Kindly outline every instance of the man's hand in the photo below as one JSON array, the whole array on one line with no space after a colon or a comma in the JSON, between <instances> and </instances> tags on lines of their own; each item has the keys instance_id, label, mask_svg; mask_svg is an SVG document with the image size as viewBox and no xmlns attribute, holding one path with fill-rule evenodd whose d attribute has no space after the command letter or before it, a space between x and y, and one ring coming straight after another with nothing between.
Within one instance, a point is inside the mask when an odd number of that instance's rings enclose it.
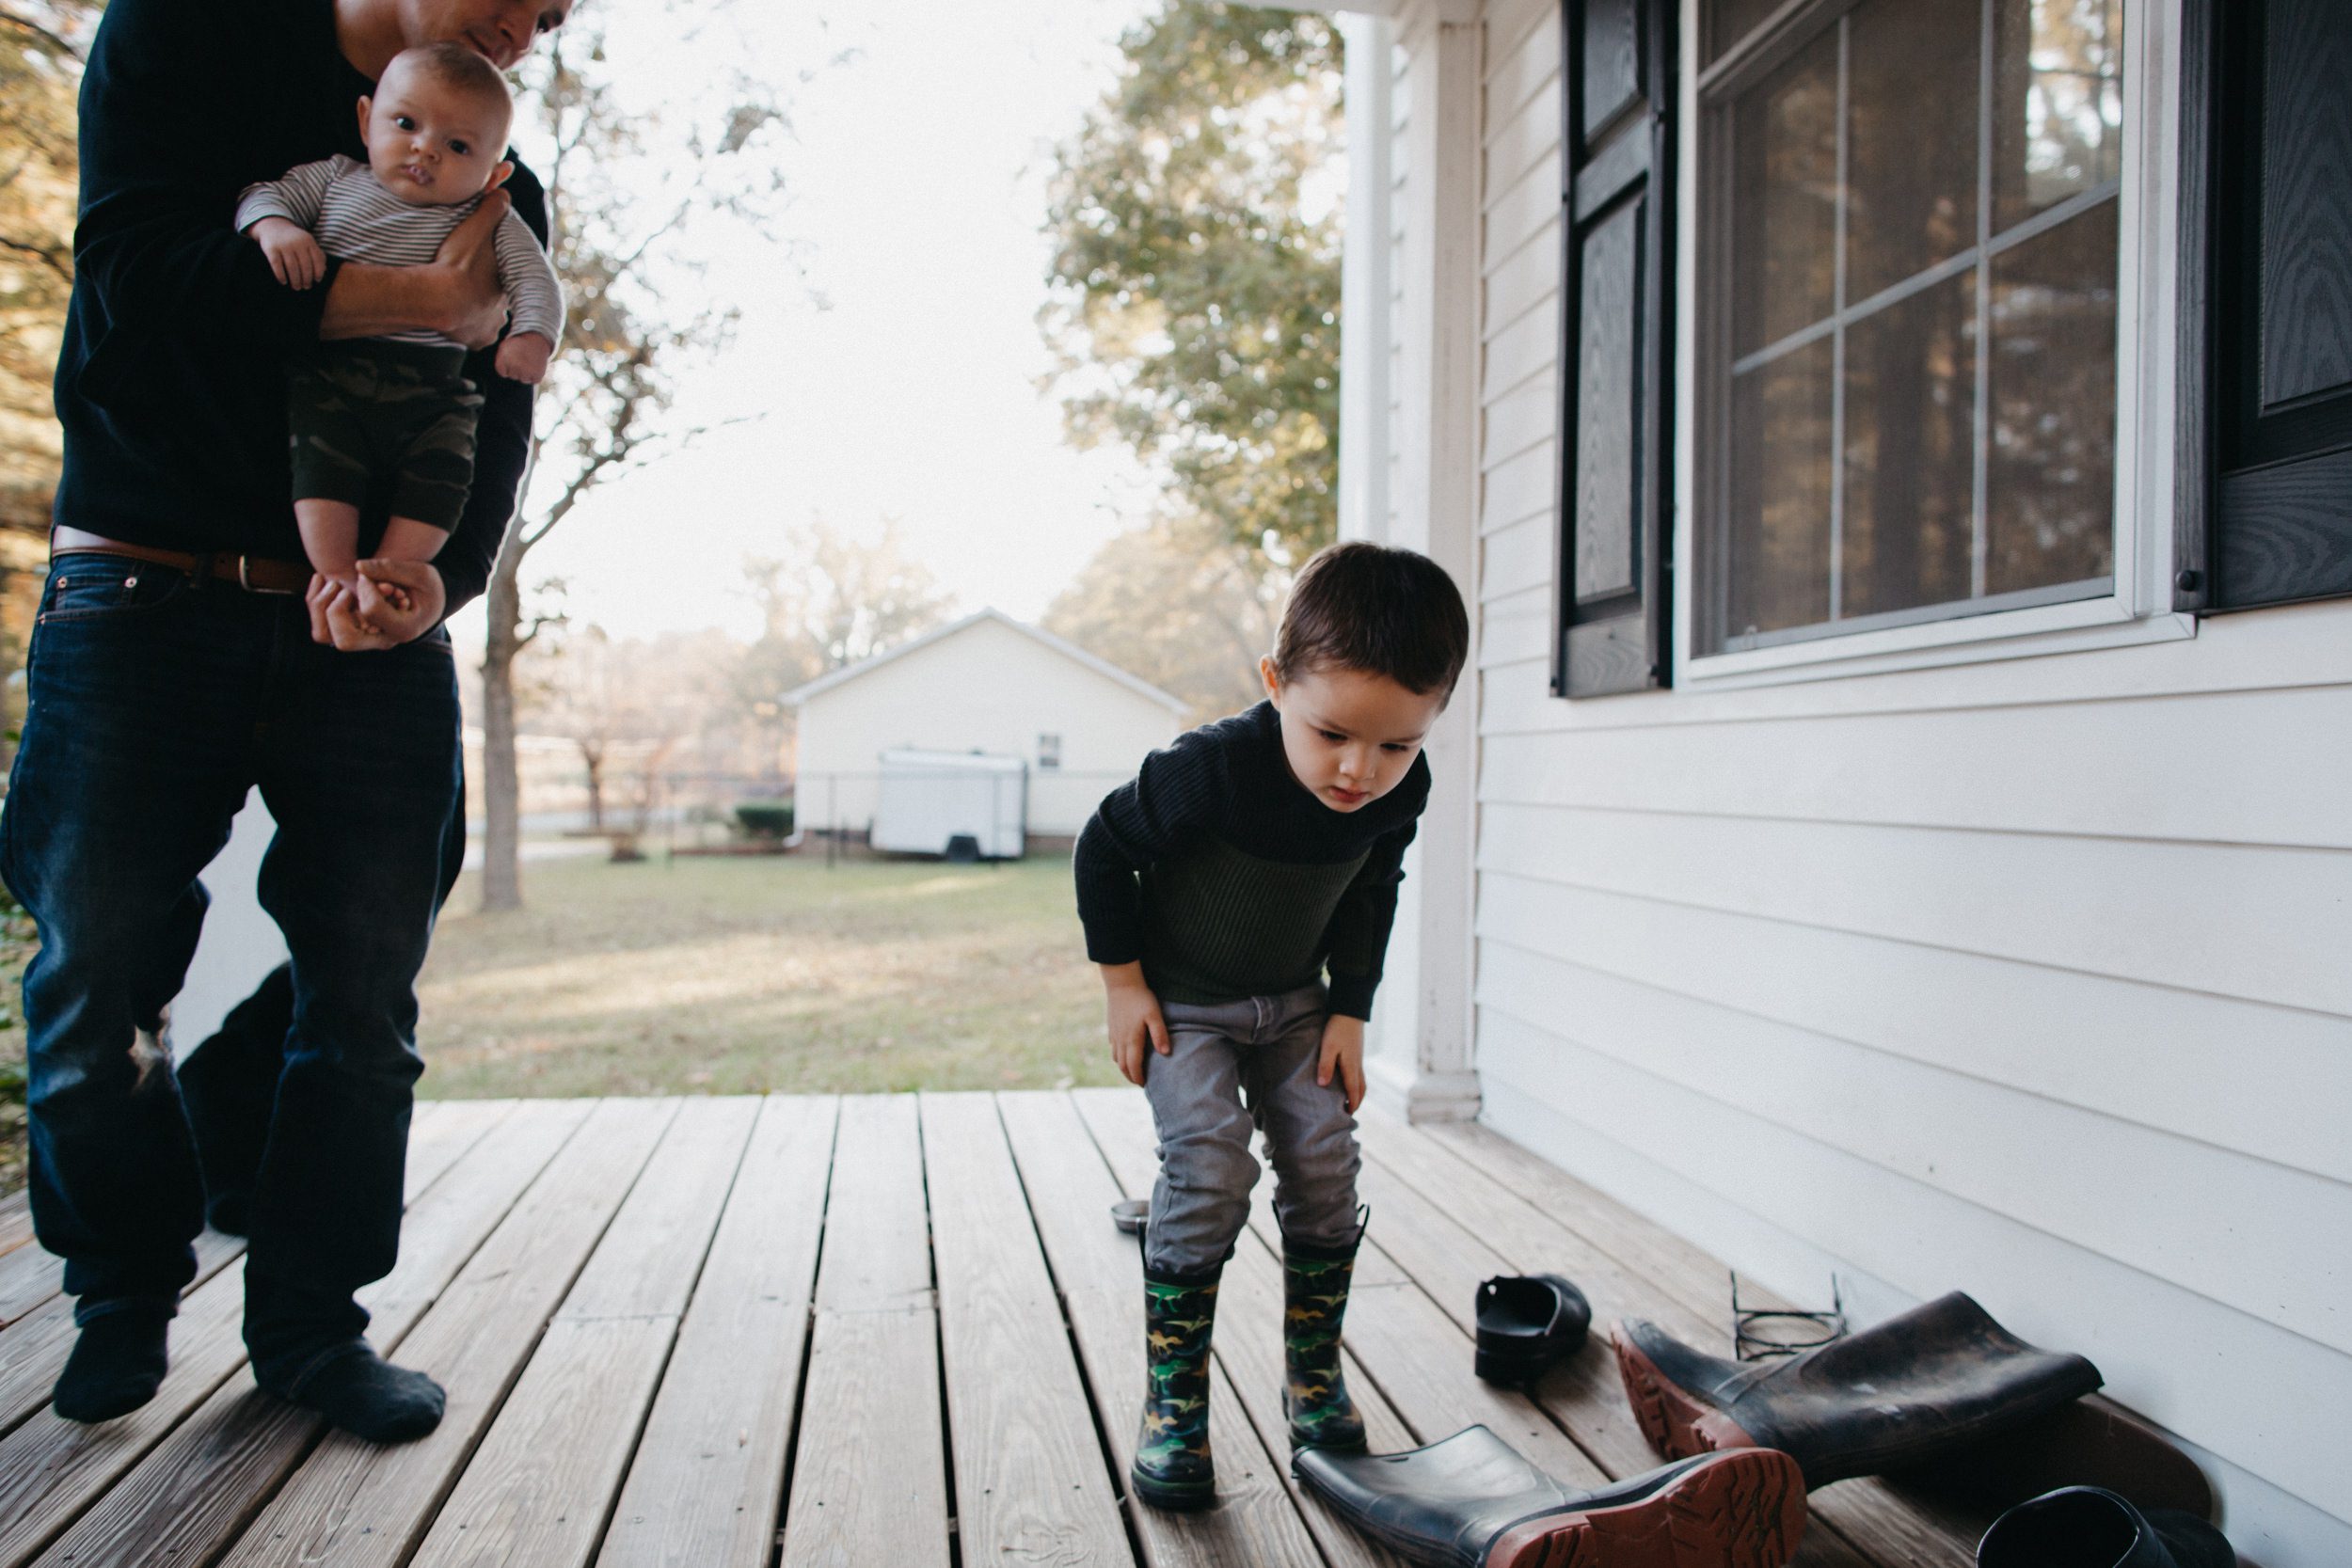
<instances>
[{"instance_id":1,"label":"man's hand","mask_svg":"<svg viewBox=\"0 0 2352 1568\"><path fill-rule=\"evenodd\" d=\"M377 559L359 562L355 604L356 617L389 640L387 646L408 642L439 624L447 605L446 587L437 568L428 561Z\"/></svg>"},{"instance_id":2,"label":"man's hand","mask_svg":"<svg viewBox=\"0 0 2352 1568\"><path fill-rule=\"evenodd\" d=\"M512 171L512 165L501 164L479 207L443 241L431 266L447 278L447 314L435 329L475 351L493 343L504 326L507 313L506 300L498 277L494 234L512 206L512 197L498 187Z\"/></svg>"},{"instance_id":3,"label":"man's hand","mask_svg":"<svg viewBox=\"0 0 2352 1568\"><path fill-rule=\"evenodd\" d=\"M1153 1050L1166 1056L1172 1047L1158 1001L1144 980L1140 962L1119 965L1100 965L1106 991L1106 1025L1115 1063L1130 1084L1144 1085L1149 1053Z\"/></svg>"},{"instance_id":4,"label":"man's hand","mask_svg":"<svg viewBox=\"0 0 2352 1568\"><path fill-rule=\"evenodd\" d=\"M500 343L494 361L496 371L507 379L535 385L546 376L554 344L544 334L532 332L512 335Z\"/></svg>"},{"instance_id":5,"label":"man's hand","mask_svg":"<svg viewBox=\"0 0 2352 1568\"><path fill-rule=\"evenodd\" d=\"M446 603L446 592L437 569L425 562L373 560L358 562L357 583L348 586L329 578L315 575L306 596L313 640L343 651L382 651L414 640L438 623Z\"/></svg>"},{"instance_id":6,"label":"man's hand","mask_svg":"<svg viewBox=\"0 0 2352 1568\"><path fill-rule=\"evenodd\" d=\"M297 291L311 289L325 277L326 258L314 236L309 230L282 216L265 216L253 223L246 232L261 246L279 282Z\"/></svg>"},{"instance_id":7,"label":"man's hand","mask_svg":"<svg viewBox=\"0 0 2352 1568\"><path fill-rule=\"evenodd\" d=\"M1361 1105L1367 1089L1363 1067L1364 1040L1364 1020L1334 1013L1327 1018L1322 1037L1317 1077L1318 1085L1330 1085L1336 1069L1342 1082L1347 1110L1351 1115Z\"/></svg>"}]
</instances>

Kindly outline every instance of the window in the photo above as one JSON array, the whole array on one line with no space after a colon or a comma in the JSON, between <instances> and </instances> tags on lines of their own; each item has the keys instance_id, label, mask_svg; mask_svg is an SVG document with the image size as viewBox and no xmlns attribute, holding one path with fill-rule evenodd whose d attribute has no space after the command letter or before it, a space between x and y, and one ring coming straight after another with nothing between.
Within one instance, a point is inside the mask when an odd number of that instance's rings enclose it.
<instances>
[{"instance_id":1,"label":"window","mask_svg":"<svg viewBox=\"0 0 2352 1568\"><path fill-rule=\"evenodd\" d=\"M1058 770L1061 766L1062 736L1058 734L1040 733L1037 745L1037 765L1040 770Z\"/></svg>"},{"instance_id":2,"label":"window","mask_svg":"<svg viewBox=\"0 0 2352 1568\"><path fill-rule=\"evenodd\" d=\"M1909 624L2113 594L2117 577L2118 303L2123 117L2123 0L1874 0L1807 7L1774 35L1755 30L1772 7L1751 0L1702 0L1707 71L1701 83L1698 477L1692 651L1720 655Z\"/></svg>"}]
</instances>

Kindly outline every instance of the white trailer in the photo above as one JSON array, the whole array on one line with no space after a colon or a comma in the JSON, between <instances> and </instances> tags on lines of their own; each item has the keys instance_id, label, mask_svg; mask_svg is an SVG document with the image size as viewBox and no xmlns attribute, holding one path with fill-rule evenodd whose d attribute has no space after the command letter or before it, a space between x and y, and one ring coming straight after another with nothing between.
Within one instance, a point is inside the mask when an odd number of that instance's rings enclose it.
<instances>
[{"instance_id":1,"label":"white trailer","mask_svg":"<svg viewBox=\"0 0 2352 1568\"><path fill-rule=\"evenodd\" d=\"M991 753L900 749L882 752L879 789L871 833L871 846L880 850L944 855L951 859L1017 859L1025 853L1026 763L1020 757Z\"/></svg>"}]
</instances>

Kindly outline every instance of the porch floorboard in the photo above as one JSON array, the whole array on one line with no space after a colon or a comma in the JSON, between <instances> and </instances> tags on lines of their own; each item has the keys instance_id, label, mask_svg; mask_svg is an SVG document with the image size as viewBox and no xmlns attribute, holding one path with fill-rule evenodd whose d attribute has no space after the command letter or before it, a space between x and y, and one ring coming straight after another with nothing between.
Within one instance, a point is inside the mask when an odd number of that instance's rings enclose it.
<instances>
[{"instance_id":1,"label":"porch floorboard","mask_svg":"<svg viewBox=\"0 0 2352 1568\"><path fill-rule=\"evenodd\" d=\"M425 1103L414 1124L402 1265L367 1293L378 1342L450 1385L450 1417L432 1438L378 1450L342 1439L254 1390L234 1331L243 1274L236 1241L209 1234L174 1337L174 1371L154 1404L103 1428L59 1422L44 1402L72 1331L55 1261L23 1240L22 1206L0 1208L0 1565L519 1563L538 1568L929 1562L1348 1568L1392 1563L1291 1481L1280 1403L1280 1246L1264 1187L1225 1280L1212 1396L1222 1504L1200 1515L1163 1515L1126 1497L1143 1317L1134 1243L1109 1227L1109 1203L1148 1194L1154 1165L1149 1112L1132 1089L884 1097ZM1351 1374L1376 1450L1410 1447L1482 1421L1566 1481L1593 1483L1651 1467L1601 1336L1527 1394L1487 1387L1470 1371L1472 1291L1491 1273L1564 1272L1588 1291L1597 1320L1644 1315L1711 1349L1730 1340L1724 1270L1703 1253L1482 1128L1418 1129L1366 1113L1364 1193L1375 1212L1346 1333ZM1817 1492L1802 1562L1817 1568L1968 1568L1978 1521L1936 1514L1874 1481Z\"/></svg>"}]
</instances>

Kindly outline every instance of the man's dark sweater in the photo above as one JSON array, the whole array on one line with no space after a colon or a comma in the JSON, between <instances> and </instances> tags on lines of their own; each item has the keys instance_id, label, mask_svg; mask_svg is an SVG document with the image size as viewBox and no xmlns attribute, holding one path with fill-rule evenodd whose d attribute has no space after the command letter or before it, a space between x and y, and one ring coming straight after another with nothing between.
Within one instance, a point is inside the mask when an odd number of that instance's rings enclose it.
<instances>
[{"instance_id":1,"label":"man's dark sweater","mask_svg":"<svg viewBox=\"0 0 2352 1568\"><path fill-rule=\"evenodd\" d=\"M81 87L81 210L75 236L76 274L55 388L66 455L54 511L56 522L128 542L187 552L230 551L298 562L305 558L291 504L284 363L314 347L337 262L324 283L303 292L278 283L259 245L230 229L238 191L338 151L364 159L355 103L374 86L342 56L329 0L112 0L99 29ZM483 592L527 458L532 389L496 375L487 352L469 356L467 373L484 393L472 489L462 519L436 560L452 610ZM507 184L516 211L545 243L546 198L536 180L518 166ZM381 505L369 508L368 539L382 526Z\"/></svg>"},{"instance_id":2,"label":"man's dark sweater","mask_svg":"<svg viewBox=\"0 0 2352 1568\"><path fill-rule=\"evenodd\" d=\"M1368 1020L1394 914L1402 859L1428 797L1431 772L1422 755L1392 791L1350 814L1329 809L1295 780L1283 754L1279 715L1269 702L1195 730L1145 758L1137 778L1106 796L1079 839L1074 860L1078 907L1091 960L1104 965L1142 961L1146 981L1163 1001L1206 1005L1297 990L1328 974L1332 1012Z\"/></svg>"}]
</instances>

